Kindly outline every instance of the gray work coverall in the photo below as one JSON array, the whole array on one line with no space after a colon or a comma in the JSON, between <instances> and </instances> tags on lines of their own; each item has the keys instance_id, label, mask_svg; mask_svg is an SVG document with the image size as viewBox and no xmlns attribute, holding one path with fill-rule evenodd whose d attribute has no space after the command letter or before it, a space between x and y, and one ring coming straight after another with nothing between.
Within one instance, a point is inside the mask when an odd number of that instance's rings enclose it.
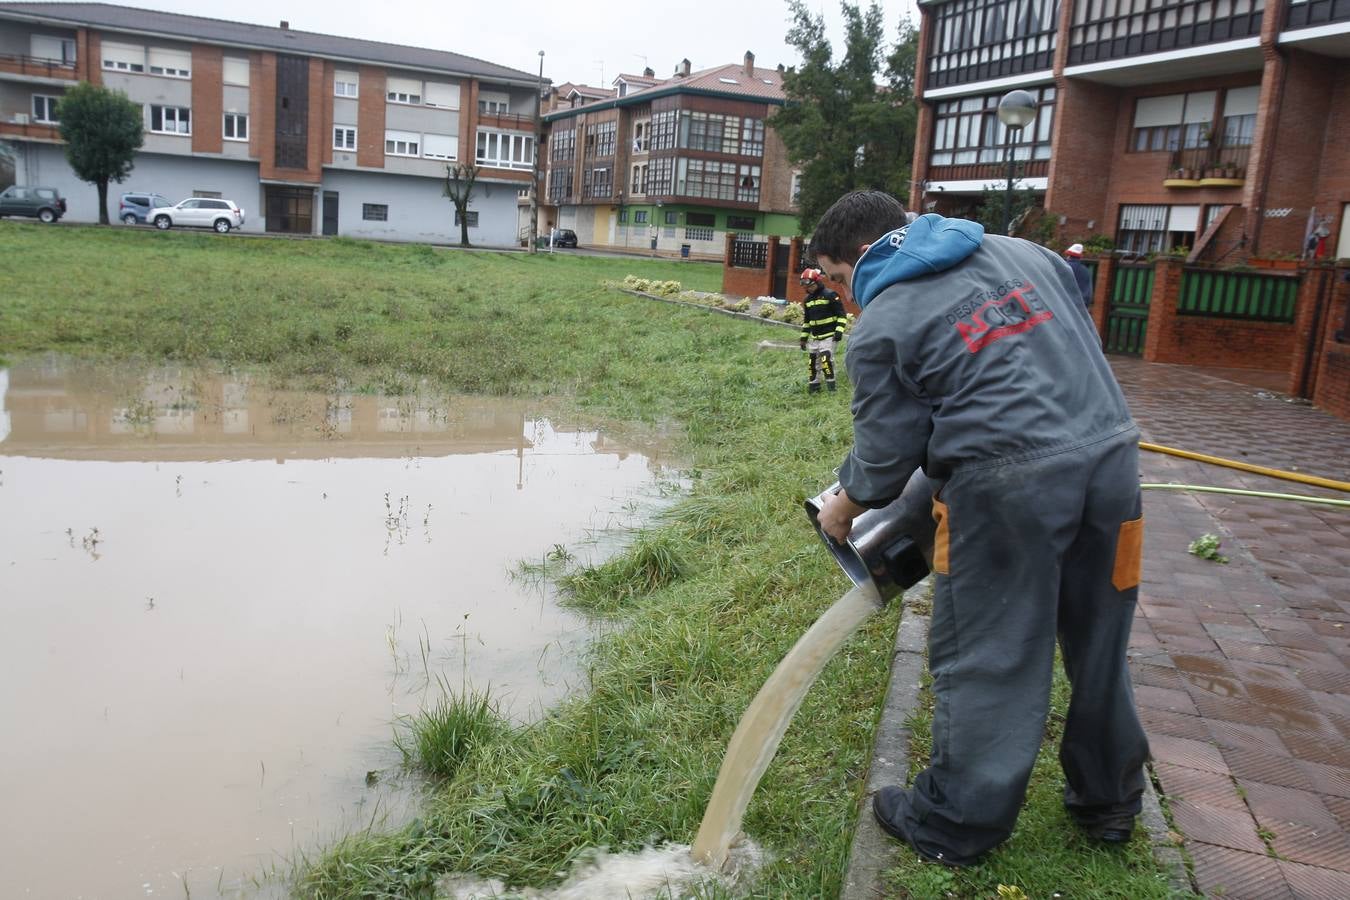
<instances>
[{"instance_id":1,"label":"gray work coverall","mask_svg":"<svg viewBox=\"0 0 1350 900\"><path fill-rule=\"evenodd\" d=\"M967 864L1011 835L1044 732L1057 636L1073 690L1060 753L1068 811L1087 830L1130 829L1139 808L1148 745L1135 711L1125 654L1136 601L1143 524L1137 464L1138 434L1067 265L1053 253L1026 241L984 234L977 224L927 215L873 245L855 267L854 296L865 307L852 333L847 367L853 383L854 445L840 470L840 482L854 501L875 508L898 496L916 466L934 480L935 583L929 654L936 703L930 765L898 797L879 817L926 857Z\"/></svg>"}]
</instances>

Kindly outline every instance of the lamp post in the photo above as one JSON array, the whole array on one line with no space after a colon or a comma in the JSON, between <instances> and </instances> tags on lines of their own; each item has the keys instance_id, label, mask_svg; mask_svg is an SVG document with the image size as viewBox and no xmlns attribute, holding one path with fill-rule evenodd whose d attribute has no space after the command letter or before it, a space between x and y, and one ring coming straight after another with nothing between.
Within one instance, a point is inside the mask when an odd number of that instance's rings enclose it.
<instances>
[{"instance_id":1,"label":"lamp post","mask_svg":"<svg viewBox=\"0 0 1350 900\"><path fill-rule=\"evenodd\" d=\"M532 182L530 188L530 221L528 254L537 254L538 222L538 192L542 135L542 76L545 52L541 49L538 53L539 59L539 71L536 94L534 133L535 141L532 171Z\"/></svg>"},{"instance_id":2,"label":"lamp post","mask_svg":"<svg viewBox=\"0 0 1350 900\"><path fill-rule=\"evenodd\" d=\"M1036 100L1028 91L1018 89L1008 92L999 101L997 114L1000 121L1008 131L1006 156L1007 174L1004 208L1004 235L1010 234L1012 222L1012 202L1014 171L1013 148L1014 142L1014 131L1019 138L1023 128L1032 122L1036 114Z\"/></svg>"}]
</instances>

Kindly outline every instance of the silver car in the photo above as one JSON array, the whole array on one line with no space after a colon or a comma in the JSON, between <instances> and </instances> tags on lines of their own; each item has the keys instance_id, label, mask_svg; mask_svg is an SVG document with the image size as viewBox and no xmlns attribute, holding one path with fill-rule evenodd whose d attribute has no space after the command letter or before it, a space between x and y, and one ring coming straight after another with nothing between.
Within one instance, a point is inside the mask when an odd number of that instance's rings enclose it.
<instances>
[{"instance_id":1,"label":"silver car","mask_svg":"<svg viewBox=\"0 0 1350 900\"><path fill-rule=\"evenodd\" d=\"M231 201L211 198L188 198L172 206L152 208L145 215L146 220L162 231L175 226L212 228L219 233L228 233L231 229L243 227L246 212Z\"/></svg>"}]
</instances>

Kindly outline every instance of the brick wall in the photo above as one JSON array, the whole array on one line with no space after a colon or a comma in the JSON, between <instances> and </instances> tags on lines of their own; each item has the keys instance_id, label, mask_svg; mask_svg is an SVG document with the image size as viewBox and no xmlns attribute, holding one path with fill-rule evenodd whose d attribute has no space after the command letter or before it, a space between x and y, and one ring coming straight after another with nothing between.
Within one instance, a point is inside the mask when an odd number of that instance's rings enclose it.
<instances>
[{"instance_id":1,"label":"brick wall","mask_svg":"<svg viewBox=\"0 0 1350 900\"><path fill-rule=\"evenodd\" d=\"M478 117L478 101L480 85L478 79L470 79L461 88L460 132L459 149L459 162L465 164L473 164L476 157L476 136ZM579 180L575 183L580 184Z\"/></svg>"},{"instance_id":2,"label":"brick wall","mask_svg":"<svg viewBox=\"0 0 1350 900\"><path fill-rule=\"evenodd\" d=\"M738 268L730 265L734 234L728 232L725 242L724 255L722 293L729 297L756 297L770 295L772 288L772 266L773 252L777 247L777 238L771 238L766 268L762 269Z\"/></svg>"},{"instance_id":3,"label":"brick wall","mask_svg":"<svg viewBox=\"0 0 1350 900\"><path fill-rule=\"evenodd\" d=\"M761 190L759 207L761 211L792 213L798 212L791 198L792 166L788 159L787 150L781 138L774 129L766 125L764 156L761 165Z\"/></svg>"},{"instance_id":4,"label":"brick wall","mask_svg":"<svg viewBox=\"0 0 1350 900\"><path fill-rule=\"evenodd\" d=\"M192 129L191 144L194 153L221 153L223 149L222 143L223 75L223 50L217 46L194 44L191 49L192 67L191 93L192 115Z\"/></svg>"},{"instance_id":5,"label":"brick wall","mask_svg":"<svg viewBox=\"0 0 1350 900\"><path fill-rule=\"evenodd\" d=\"M321 128L321 157L323 165L331 164L333 160L333 141L334 111L335 95L334 91L335 75L337 68L336 63L329 61L324 61L322 79L323 109L323 116ZM360 89L358 85L358 101Z\"/></svg>"},{"instance_id":6,"label":"brick wall","mask_svg":"<svg viewBox=\"0 0 1350 900\"><path fill-rule=\"evenodd\" d=\"M93 85L98 86L102 84L101 38L100 33L82 28L77 30L77 77L88 82Z\"/></svg>"},{"instance_id":7,"label":"brick wall","mask_svg":"<svg viewBox=\"0 0 1350 900\"><path fill-rule=\"evenodd\" d=\"M272 103L275 91L275 55L253 51L248 54L250 71L249 78L249 112L250 122L249 145L249 156L254 159L261 160L264 145L271 143L270 139L265 141L263 135L272 135L275 127L275 111ZM263 58L265 56L272 56L270 75ZM264 83L267 78L271 79L270 83Z\"/></svg>"},{"instance_id":8,"label":"brick wall","mask_svg":"<svg viewBox=\"0 0 1350 900\"><path fill-rule=\"evenodd\" d=\"M1109 172L1115 148L1124 146L1124 138L1117 139L1119 116L1109 114L1120 106L1118 91L1111 87L1060 77L1056 79L1057 97L1045 208L1066 219L1060 230L1061 239L1071 242L1081 240L1094 233L1114 234L1114 210L1107 207L1109 179L1102 177L1104 171Z\"/></svg>"},{"instance_id":9,"label":"brick wall","mask_svg":"<svg viewBox=\"0 0 1350 900\"><path fill-rule=\"evenodd\" d=\"M363 65L359 67L358 107L357 164L363 167L384 168L384 144L386 105L386 74L383 68Z\"/></svg>"},{"instance_id":10,"label":"brick wall","mask_svg":"<svg viewBox=\"0 0 1350 900\"><path fill-rule=\"evenodd\" d=\"M1350 306L1350 267L1342 266L1335 270L1331 298L1321 332L1320 355L1312 397L1314 404L1339 417L1350 420L1350 342L1336 342L1335 335L1341 331L1344 341L1350 341L1350 335L1342 331L1347 325L1347 312Z\"/></svg>"},{"instance_id":11,"label":"brick wall","mask_svg":"<svg viewBox=\"0 0 1350 900\"><path fill-rule=\"evenodd\" d=\"M1331 215L1328 255L1335 255L1342 219L1342 205L1350 202L1350 66L1340 65L1331 83L1331 102L1322 154L1322 164L1319 168L1320 180L1315 198L1318 215Z\"/></svg>"},{"instance_id":12,"label":"brick wall","mask_svg":"<svg viewBox=\"0 0 1350 900\"><path fill-rule=\"evenodd\" d=\"M1295 324L1262 322L1204 316L1179 315L1177 311L1183 275L1182 261L1168 258L1157 261L1143 359L1153 362L1249 369L1283 373L1289 372L1296 349L1297 330ZM1301 291L1296 310L1307 302Z\"/></svg>"}]
</instances>

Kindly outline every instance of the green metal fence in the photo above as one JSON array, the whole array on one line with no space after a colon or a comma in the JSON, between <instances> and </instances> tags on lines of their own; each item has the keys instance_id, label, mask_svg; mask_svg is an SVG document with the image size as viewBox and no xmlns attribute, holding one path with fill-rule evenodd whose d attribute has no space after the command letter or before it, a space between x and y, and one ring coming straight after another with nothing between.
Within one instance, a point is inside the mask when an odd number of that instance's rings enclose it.
<instances>
[{"instance_id":1,"label":"green metal fence","mask_svg":"<svg viewBox=\"0 0 1350 900\"><path fill-rule=\"evenodd\" d=\"M1110 352L1135 355L1143 353L1154 280L1154 268L1152 264L1118 264L1115 270L1107 317L1107 332L1104 350Z\"/></svg>"},{"instance_id":2,"label":"green metal fence","mask_svg":"<svg viewBox=\"0 0 1350 900\"><path fill-rule=\"evenodd\" d=\"M1177 312L1183 315L1216 317L1270 322L1289 323L1293 321L1300 281L1300 276L1196 269L1184 269Z\"/></svg>"}]
</instances>

